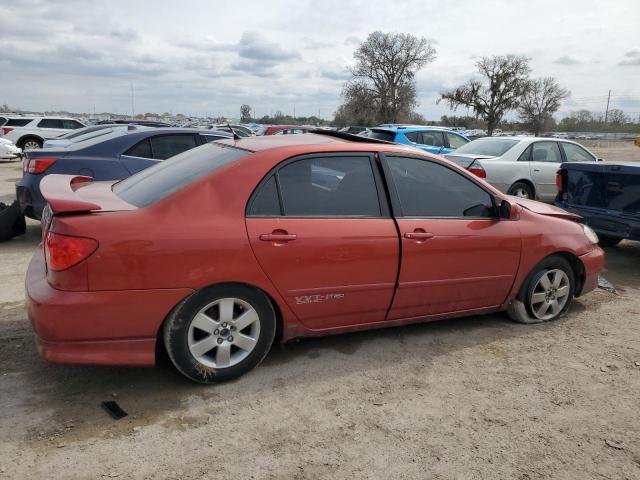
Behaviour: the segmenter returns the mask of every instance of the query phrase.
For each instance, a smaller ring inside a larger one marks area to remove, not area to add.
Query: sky
[[[436,60],[417,73],[418,111],[431,120],[451,113],[446,105],[436,103],[440,92],[459,85],[475,75],[475,62],[482,56],[513,54],[528,56],[534,77],[553,76],[572,93],[557,116],[582,108],[603,113],[611,89],[611,108],[621,108],[636,118],[640,117],[640,0],[441,0],[391,1],[283,0],[227,2],[206,0],[112,0],[106,1],[78,0],[13,0],[0,2],[0,103],[27,110],[63,110],[88,113],[105,111],[124,114],[147,112],[238,117],[241,103],[251,104],[254,116],[282,113],[331,118],[340,102],[341,88],[349,76],[345,68],[353,63],[353,51],[373,31],[408,33],[429,39],[438,52]]]

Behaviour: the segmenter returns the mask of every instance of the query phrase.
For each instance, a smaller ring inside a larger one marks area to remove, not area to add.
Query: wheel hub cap
[[[260,321],[256,310],[246,301],[236,298],[222,298],[207,305],[194,316],[189,327],[188,338],[188,348],[193,357],[200,363],[208,367],[219,369],[233,366],[239,363],[251,353],[258,341],[260,333]]]
[[[553,269],[545,272],[539,278],[536,283],[531,296],[531,309],[535,317],[541,320],[549,320],[557,316],[563,309],[569,300],[570,288],[569,279],[565,272],[559,269]]]

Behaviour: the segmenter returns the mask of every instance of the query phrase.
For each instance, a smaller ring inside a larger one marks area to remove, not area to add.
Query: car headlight
[[[595,231],[588,226],[586,225],[582,225],[583,227],[584,233],[588,240],[593,244],[598,244],[599,240],[598,236]]]

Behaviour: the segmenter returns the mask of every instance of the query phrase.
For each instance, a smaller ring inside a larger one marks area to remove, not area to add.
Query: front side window
[[[78,122],[74,120],[62,120],[62,128],[71,130],[80,128],[84,127],[83,125]]]
[[[46,119],[46,118],[41,120],[38,124],[38,128],[46,128],[61,129],[63,128],[63,124],[62,120],[56,119]]]
[[[178,154],[197,146],[195,136],[191,135],[163,135],[150,138],[153,158],[156,159],[164,160]]]
[[[444,140],[442,132],[438,132],[432,131],[433,132],[426,131],[421,133],[422,140],[420,143],[431,146],[440,147],[444,147]]]
[[[569,143],[562,143],[562,147],[564,151],[566,158],[568,162],[592,161],[596,160],[594,156],[580,146],[575,144]]]
[[[452,169],[431,161],[407,157],[387,157],[386,159],[390,173],[396,189],[402,216],[423,218],[438,217],[451,217],[455,218],[468,217],[494,217],[495,211],[491,195],[472,181]]]
[[[373,171],[369,157],[332,157],[330,158],[311,158],[298,160],[282,167],[277,173],[282,202],[282,210],[285,216],[320,217],[343,216],[366,217],[381,217],[380,206]]]
[[[539,162],[562,163],[562,159],[558,144],[555,142],[537,142],[532,145],[532,153],[531,160]]]
[[[447,137],[449,144],[450,148],[456,149],[465,145],[465,144],[469,142],[462,137],[456,134],[448,132],[444,133]]]

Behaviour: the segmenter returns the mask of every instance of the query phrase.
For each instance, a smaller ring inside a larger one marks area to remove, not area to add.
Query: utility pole
[[[132,83],[130,84],[131,90],[131,112],[132,112],[131,116],[132,120],[135,116],[134,101],[134,88]]]
[[[608,119],[608,117],[609,106],[610,102],[611,90],[609,90],[608,95],[606,110],[605,115],[605,120],[604,122],[606,126]]]

